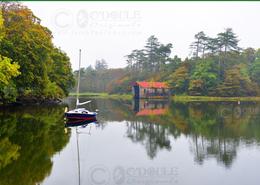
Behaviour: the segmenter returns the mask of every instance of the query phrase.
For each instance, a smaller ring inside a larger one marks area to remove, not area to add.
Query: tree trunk
[[[197,41],[197,48],[196,55],[196,59],[198,59],[199,51],[199,38]]]

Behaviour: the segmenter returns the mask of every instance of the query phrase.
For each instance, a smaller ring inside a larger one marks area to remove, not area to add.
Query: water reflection
[[[90,120],[66,120],[65,127],[65,133],[67,133],[67,129],[70,128],[75,128],[76,136],[77,155],[77,159],[78,177],[78,184],[80,185],[81,183],[81,176],[80,159],[80,155],[79,138],[79,134],[86,134],[91,135],[91,126],[89,126],[89,131],[87,132],[83,132],[78,130],[83,128],[85,128],[92,123],[94,124],[98,124],[95,122],[97,121],[96,118],[94,118]]]
[[[142,116],[151,115],[149,116],[156,115],[162,115],[166,114],[170,103],[168,99],[166,100],[158,100],[140,99],[134,99],[132,102],[133,109],[137,116]]]
[[[216,159],[217,161],[218,162],[223,163],[226,167],[230,167],[237,153],[237,147],[239,146],[239,142],[236,140],[227,139],[225,138],[221,139],[220,137],[216,138],[206,139],[202,136],[198,136],[196,135],[192,137],[192,142],[191,149],[192,153],[194,153],[195,157],[195,161],[200,164],[203,164],[204,160],[211,157]]]
[[[12,185],[16,184],[23,185],[33,185],[42,181],[51,173],[52,165],[51,157],[57,152],[61,150],[69,142],[70,132],[64,134],[63,130],[64,126],[63,121],[63,107],[54,106],[56,107],[9,107],[11,108],[4,107],[0,112],[0,163],[0,184],[7,185]]]
[[[163,115],[148,114],[140,116],[136,114],[137,110],[150,109],[155,109],[156,105],[151,102],[146,103],[138,102],[131,106],[132,102],[127,101],[97,100],[96,104],[101,111],[103,107],[102,120],[111,121],[121,121],[126,120],[127,124],[127,128],[126,133],[128,138],[135,143],[139,143],[145,147],[147,154],[150,158],[154,158],[160,150],[165,149],[170,151],[173,147],[170,140],[170,136],[176,139],[183,135],[189,138],[190,142],[190,151],[194,154],[194,159],[198,164],[202,164],[205,160],[213,158],[218,162],[229,168],[235,159],[237,154],[237,149],[240,145],[244,146],[248,146],[256,144],[258,145],[260,140],[260,126],[259,121],[260,105],[257,103],[252,103],[244,102],[239,105],[235,102],[213,102],[209,103],[205,102],[183,103],[179,103],[163,104],[166,110]],[[157,105],[162,102],[155,102]],[[159,105],[159,109],[163,106]],[[149,105],[147,109],[147,104]]]
[[[153,101],[145,100],[137,101],[109,100],[96,100],[95,105],[100,111],[100,115],[98,116],[102,123],[104,129],[106,124],[111,121],[126,121],[126,136],[134,143],[138,143],[144,146],[148,155],[151,159],[155,157],[160,150],[165,149],[169,151],[173,148],[170,138],[178,139],[181,135],[185,135],[190,140],[190,150],[194,156],[194,161],[202,165],[205,160],[214,158],[217,162],[227,167],[231,166],[237,155],[237,150],[239,146],[250,146],[256,144],[258,145],[260,140],[260,113],[260,104],[252,102],[243,102],[239,104],[236,102],[203,102],[181,103],[162,101]]]
[[[166,129],[157,124],[142,122],[134,121],[130,121],[128,122],[127,123],[127,137],[131,139],[134,143],[140,143],[146,148],[147,154],[150,158],[154,158],[159,150],[164,149],[171,150],[171,144],[169,138],[170,135],[169,130]]]
[[[215,158],[219,162],[223,164],[227,167],[231,166],[233,161],[237,155],[237,150],[240,145],[247,146],[254,144],[258,145],[260,140],[259,108],[259,104],[253,103],[243,103],[241,106],[236,103],[190,103],[184,108],[186,115],[181,114],[180,112],[176,112],[176,116],[183,120],[186,125],[190,125],[185,129],[192,141],[191,150],[194,154],[196,163],[203,164],[204,160],[210,158]]]
[[[137,152],[133,146],[139,146],[146,151],[145,157],[151,161],[155,161],[159,154],[164,152],[164,156],[169,157],[177,151],[185,152],[176,145],[177,141],[182,140],[186,144],[181,147],[185,148],[197,166],[203,166],[210,160],[216,161],[218,165],[228,169],[232,169],[236,161],[239,161],[239,156],[241,152],[253,147],[260,151],[260,104],[252,102],[242,102],[240,105],[235,102],[202,102],[184,103],[153,101],[134,102],[131,100],[120,100],[96,99],[90,104],[84,106],[90,110],[100,109],[99,113],[97,117],[98,123],[94,132],[94,137],[89,138],[81,143],[84,144],[88,141],[93,145],[91,149],[86,148],[86,152],[93,152],[93,156],[99,156],[99,158],[94,157],[90,160],[102,161],[101,154],[108,153],[112,145],[116,144],[120,147],[125,148],[125,153],[117,148],[115,152],[107,156],[108,160],[115,155],[119,158],[124,154],[131,155]],[[52,173],[53,163],[52,161],[54,154],[62,150],[68,144],[75,147],[75,142],[69,141],[71,137],[72,128],[67,128],[64,133],[64,106],[35,107],[19,107],[3,108],[0,112],[0,185],[11,185],[19,183],[19,185],[29,185],[40,183],[48,176]],[[71,110],[75,104],[75,98],[71,97],[66,101]],[[166,111],[161,111],[162,114],[155,114],[157,109]],[[146,114],[137,114],[144,110]],[[160,158],[160,162],[164,163],[164,158]],[[82,147],[83,157],[85,148]],[[175,160],[182,160],[181,156]],[[67,122],[65,126],[71,127]],[[124,137],[120,136],[122,130]],[[90,123],[83,123],[86,126]],[[127,143],[127,147],[122,145]],[[111,163],[116,163],[116,161],[111,161]],[[63,170],[63,166],[59,169]],[[189,163],[190,166],[194,165]]]

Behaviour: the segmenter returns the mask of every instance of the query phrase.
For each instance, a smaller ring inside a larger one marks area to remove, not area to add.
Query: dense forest
[[[15,101],[16,99],[22,101],[28,100],[39,101],[54,100],[68,95],[70,88],[74,86],[74,80],[69,58],[60,48],[55,47],[52,41],[53,36],[49,29],[41,25],[41,20],[33,14],[31,10],[19,3],[3,2],[1,3],[0,20],[0,102],[5,103]]]
[[[260,49],[256,50],[252,48],[243,49],[238,45],[239,41],[238,37],[231,28],[227,28],[222,32],[217,34],[216,37],[209,37],[202,31],[196,34],[193,41],[190,46],[191,51],[190,56],[183,60],[176,55],[172,58],[172,53],[173,43],[163,44],[154,36],[149,37],[143,49],[136,49],[126,56],[127,67],[122,69],[108,69],[106,63],[100,71],[98,67],[94,69],[90,66],[84,69],[81,69],[84,74],[83,77],[82,91],[117,93],[131,93],[131,83],[135,81],[163,81],[168,83],[172,89],[173,94],[191,95],[200,96],[222,96],[226,97],[239,96],[255,96],[260,95]],[[98,76],[97,81],[93,80],[94,76]]]

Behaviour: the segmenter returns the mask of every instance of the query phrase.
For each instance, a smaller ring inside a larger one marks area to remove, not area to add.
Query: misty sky
[[[239,45],[244,48],[250,46],[256,48],[260,47],[260,26],[259,22],[260,14],[260,2],[22,2],[26,5],[42,20],[42,25],[46,26],[52,31],[54,38],[54,43],[68,54],[71,60],[73,69],[78,69],[78,50],[82,48],[82,67],[95,64],[96,59],[105,58],[110,68],[124,67],[126,63],[125,55],[129,54],[134,49],[141,49],[149,36],[155,35],[162,44],[173,43],[172,56],[177,55],[184,58],[190,54],[189,46],[192,41],[195,34],[200,31],[204,31],[208,35],[212,37],[226,28],[231,27],[238,36],[240,41]]]

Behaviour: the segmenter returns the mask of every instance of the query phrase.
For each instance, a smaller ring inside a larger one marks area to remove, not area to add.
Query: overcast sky
[[[47,26],[53,33],[55,45],[65,51],[70,57],[73,69],[78,69],[78,50],[82,48],[82,67],[95,64],[96,59],[104,58],[107,62],[110,68],[124,67],[126,63],[124,56],[130,53],[134,49],[141,49],[149,36],[155,35],[162,44],[173,43],[172,56],[177,55],[184,58],[190,54],[189,46],[192,41],[195,34],[200,31],[204,31],[208,35],[212,37],[226,28],[230,26],[239,37],[240,41],[240,46],[244,48],[250,46],[256,48],[260,47],[260,26],[259,22],[260,14],[260,2],[51,2],[22,2],[34,12],[34,14],[42,20],[42,25]]]

